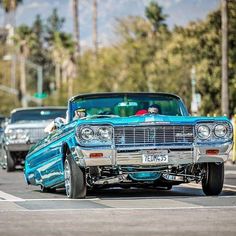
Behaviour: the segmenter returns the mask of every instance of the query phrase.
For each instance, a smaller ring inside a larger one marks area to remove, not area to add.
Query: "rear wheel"
[[[208,196],[219,195],[221,192],[223,187],[224,179],[224,163],[206,163],[206,164],[204,167],[206,172],[204,177],[202,181],[202,188],[204,193]]]
[[[6,168],[7,172],[11,172],[15,170],[15,162],[11,155],[9,154],[11,153],[7,153],[7,159],[6,157],[7,161],[7,165]]]
[[[78,166],[70,155],[68,155],[64,163],[64,167],[65,185],[66,193],[68,198],[71,198],[75,199],[80,198],[85,198],[86,196],[87,189],[86,184],[85,171]]]

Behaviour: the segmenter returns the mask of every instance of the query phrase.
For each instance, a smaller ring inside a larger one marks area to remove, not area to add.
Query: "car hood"
[[[92,119],[78,120],[77,123],[78,125],[85,124],[110,124],[115,126],[136,125],[160,124],[180,124],[193,125],[199,122],[207,122],[228,121],[230,120],[226,117],[203,117],[181,116],[175,116],[155,115],[147,115],[143,116],[121,117],[116,117],[102,118]]]

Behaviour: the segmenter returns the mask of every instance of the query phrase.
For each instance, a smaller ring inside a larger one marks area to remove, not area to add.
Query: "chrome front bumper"
[[[106,149],[98,149],[84,148],[77,147],[71,152],[74,158],[78,165],[85,167],[96,166],[148,166],[171,165],[176,166],[185,164],[189,164],[209,162],[225,162],[229,157],[230,150],[232,149],[232,142],[223,144],[207,146],[208,145],[194,145],[186,147],[187,146],[169,147],[149,147],[135,148],[118,149],[114,148]],[[168,152],[168,163],[161,164],[151,163],[153,164],[148,163],[148,164],[142,162],[142,157],[147,151],[154,152],[156,151],[161,152]],[[219,150],[219,152],[217,155],[207,155],[205,151],[215,149]],[[91,153],[102,153],[104,157],[94,158],[90,158]]]

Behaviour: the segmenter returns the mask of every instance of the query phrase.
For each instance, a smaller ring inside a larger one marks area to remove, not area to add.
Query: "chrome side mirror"
[[[63,118],[59,117],[57,117],[56,119],[55,117],[54,124],[55,128],[58,129],[65,125],[65,120]]]

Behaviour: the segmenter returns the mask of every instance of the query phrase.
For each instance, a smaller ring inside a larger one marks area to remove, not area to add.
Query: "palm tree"
[[[76,43],[77,53],[80,54],[80,32],[79,15],[79,0],[72,0],[72,4],[73,18],[73,24],[74,30],[73,34],[75,43]]]
[[[16,9],[19,4],[23,2],[23,0],[0,0],[0,8],[1,6],[4,10],[5,15],[4,18],[4,26],[6,26],[8,24],[12,25],[10,26],[11,32],[9,29],[8,33],[8,37],[11,38],[15,33],[15,23],[16,25],[15,19],[15,15]],[[16,56],[14,51],[12,51],[11,54],[12,58],[11,67],[11,86],[15,88],[16,74],[16,64],[15,60]],[[9,45],[11,45],[11,40],[10,38]]]
[[[98,43],[97,28],[97,7],[98,9],[97,4],[97,0],[93,0],[93,37],[94,51],[96,59],[97,59],[98,55]]]
[[[20,89],[19,89],[21,96],[21,102],[23,107],[27,107],[28,106],[27,101],[27,94],[26,75],[26,61],[29,55],[32,48],[35,47],[36,37],[37,36],[33,33],[31,28],[25,25],[21,25],[17,30],[14,38],[16,47],[17,47],[19,55],[20,65]]]
[[[18,5],[24,2],[22,1],[24,0],[0,0],[0,6],[4,9],[5,15],[5,24],[9,23],[7,22],[8,20],[10,24],[14,26],[15,26],[15,12],[17,8]]]
[[[151,1],[149,5],[145,8],[145,14],[147,18],[152,25],[154,33],[155,32],[156,32],[162,27],[166,27],[166,25],[165,21],[167,17],[167,15],[163,14],[162,6],[161,8],[155,1]]]
[[[54,35],[54,40],[52,48],[52,58],[55,64],[56,84],[58,90],[59,92],[62,84],[63,82],[64,86],[67,82],[68,86],[68,97],[71,97],[73,94],[73,79],[75,78],[76,74],[76,68],[74,58],[74,51],[75,45],[71,36],[67,34],[59,32],[55,32]]]

